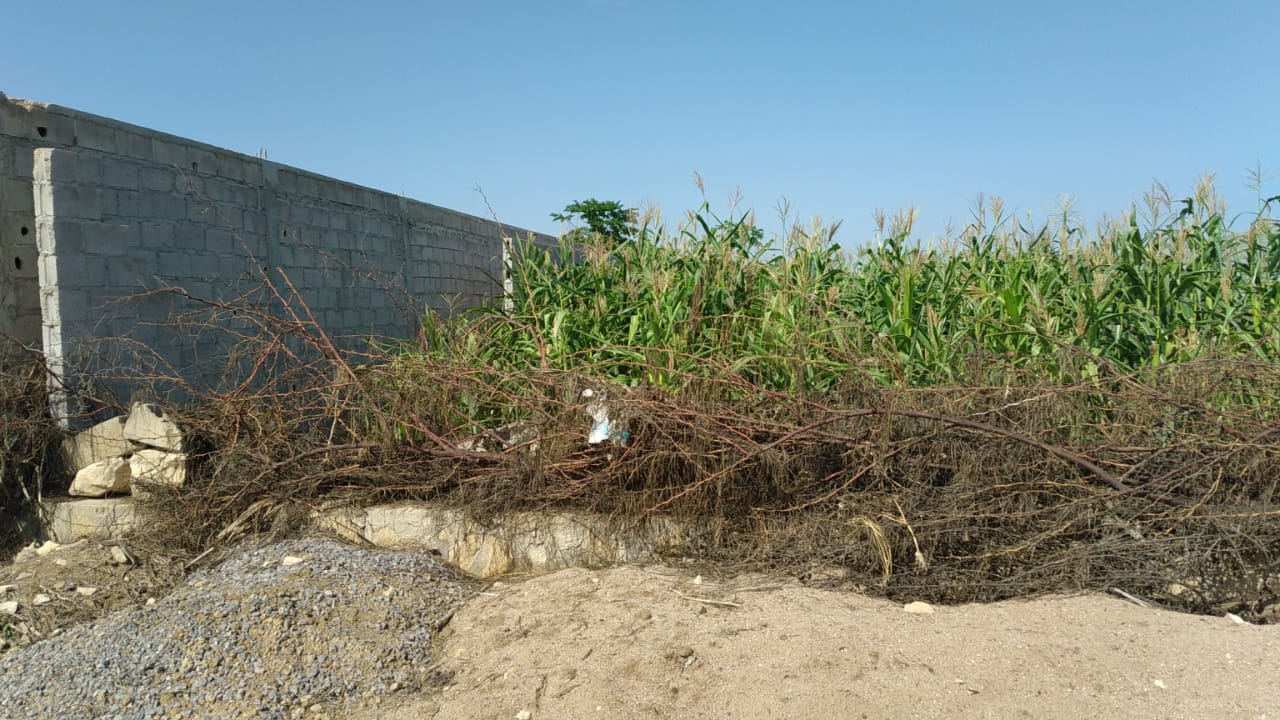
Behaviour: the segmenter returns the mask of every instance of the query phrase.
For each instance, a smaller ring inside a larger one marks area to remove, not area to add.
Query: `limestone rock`
[[[69,489],[69,495],[83,497],[103,497],[110,493],[129,493],[131,474],[129,461],[122,458],[112,458],[89,465],[78,472]]]
[[[183,453],[173,453],[155,449],[143,449],[133,453],[129,460],[135,495],[138,495],[136,485],[140,483],[164,484],[176,487],[182,486],[186,478],[187,455]]]
[[[45,542],[35,547],[33,552],[38,556],[43,556],[61,549],[61,544],[52,540],[46,540]]]
[[[89,538],[118,537],[137,526],[139,522],[134,499],[126,495],[101,498],[59,498],[47,499],[42,505],[47,535],[60,542],[69,543],[84,541]]]
[[[64,454],[69,472],[76,473],[88,466],[106,459],[127,455],[131,450],[131,446],[124,434],[126,419],[122,416],[106,420],[76,434],[64,442]]]
[[[181,430],[175,421],[169,418],[163,409],[157,405],[148,403],[134,403],[124,428],[124,435],[126,439],[136,443],[177,453],[183,452],[183,439]]]
[[[3,613],[11,615],[16,615],[18,611],[19,607],[18,601],[8,601],[0,603],[0,613]]]
[[[926,615],[930,615],[934,613],[934,609],[930,604],[923,602],[917,601],[915,602],[907,603],[903,608],[904,611],[911,614]]]
[[[512,568],[512,562],[509,547],[501,538],[491,534],[481,532],[468,535],[450,549],[451,551],[446,557],[461,569],[474,577],[484,579],[504,574]]]

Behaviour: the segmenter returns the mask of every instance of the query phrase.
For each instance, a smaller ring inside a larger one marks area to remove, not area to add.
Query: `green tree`
[[[568,204],[563,212],[551,214],[552,219],[561,222],[581,222],[586,226],[573,229],[570,234],[586,232],[621,242],[634,239],[636,231],[635,220],[636,210],[626,207],[618,201],[604,201],[593,199],[588,199]]]

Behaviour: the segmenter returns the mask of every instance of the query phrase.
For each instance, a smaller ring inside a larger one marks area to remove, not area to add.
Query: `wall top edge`
[[[495,224],[495,220],[445,207],[399,194],[311,171],[298,167],[254,156],[185,137],[60,105],[19,98],[9,97],[0,90],[0,102],[18,107],[27,112],[43,113],[75,120],[85,120],[165,141],[231,157],[247,163],[258,163],[277,172],[283,170],[319,181],[339,183],[354,188],[390,198],[402,199],[407,202],[489,224]],[[554,239],[555,236],[499,222],[509,236],[523,238],[531,234],[544,240]],[[88,152],[98,152],[62,144],[0,132],[0,137],[9,137],[47,147],[73,149]]]

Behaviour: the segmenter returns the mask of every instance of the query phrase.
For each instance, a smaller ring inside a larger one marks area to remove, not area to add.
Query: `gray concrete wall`
[[[86,348],[105,338],[127,339],[129,347],[153,350],[158,367],[167,365],[195,381],[211,380],[222,345],[210,334],[172,327],[171,317],[192,307],[177,296],[152,292],[175,287],[201,299],[224,299],[260,283],[264,272],[292,284],[322,327],[336,338],[411,338],[424,308],[471,307],[501,291],[503,235],[523,237],[527,232],[461,213],[201,143],[61,107],[0,97],[0,332],[43,348],[53,363],[65,358],[78,371],[108,372],[113,362],[137,362],[134,353],[107,357],[95,349],[92,363]]]
[[[0,93],[0,336],[10,336],[29,346],[38,347],[40,342],[41,324],[32,184],[34,139],[26,136],[10,136],[8,132],[15,114],[11,103]],[[40,137],[34,125],[30,134]]]

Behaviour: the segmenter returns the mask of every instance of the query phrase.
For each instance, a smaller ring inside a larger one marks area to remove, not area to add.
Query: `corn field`
[[[675,379],[727,366],[766,390],[824,394],[854,384],[913,387],[999,381],[1009,370],[1030,371],[1041,381],[1070,382],[1213,356],[1280,359],[1280,225],[1269,214],[1275,197],[1233,224],[1207,182],[1186,200],[1152,195],[1142,223],[1136,209],[1092,232],[1069,216],[1031,228],[1004,215],[998,199],[956,238],[927,246],[910,238],[910,215],[881,225],[881,239],[851,254],[836,241],[837,223],[790,227],[783,238],[767,239],[748,217],[719,220],[705,206],[673,233],[655,219],[645,219],[628,240],[572,232],[550,251],[526,243],[516,248],[511,295],[462,327],[427,318],[428,347],[457,357],[472,355],[498,368],[595,369],[624,383],[669,386]]]

